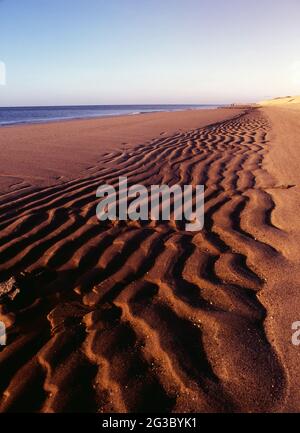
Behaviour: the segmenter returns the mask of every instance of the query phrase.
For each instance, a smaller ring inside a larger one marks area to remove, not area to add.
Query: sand
[[[140,412],[265,412],[300,411],[298,348],[291,343],[291,323],[299,319],[299,217],[295,211],[299,206],[299,113],[286,108],[265,107],[257,108],[157,114],[109,119],[98,119],[0,129],[4,159],[0,163],[8,178],[3,182],[0,200],[0,267],[3,295],[1,299],[0,320],[5,321],[8,331],[8,345],[0,348],[0,411],[51,412]],[[102,182],[115,182],[120,175],[126,175],[132,183],[153,184],[205,184],[205,226],[201,232],[186,232],[177,222],[98,222],[95,217],[96,189]]]
[[[85,175],[84,171],[94,169],[96,165],[101,168],[104,155],[113,151],[124,151],[139,144],[146,144],[156,137],[172,135],[183,130],[188,130],[231,117],[231,110],[227,109],[209,110],[196,110],[176,112],[156,113],[95,119],[56,122],[31,125],[23,125],[11,127],[2,127],[0,131],[0,149],[1,153],[0,166],[0,192],[7,192],[16,189],[51,185]]]
[[[267,107],[276,107],[288,109],[299,109],[300,105],[300,96],[287,96],[285,97],[281,97],[275,98],[268,100],[261,101],[258,103],[260,106]]]
[[[265,161],[265,168],[276,179],[275,187],[268,190],[274,203],[271,219],[273,224],[278,229],[277,234],[272,243],[280,254],[277,266],[269,274],[269,283],[263,292],[268,314],[266,326],[277,352],[280,356],[286,379],[286,388],[281,410],[300,412],[300,392],[298,384],[300,379],[299,352],[299,346],[291,345],[291,324],[300,320],[300,298],[299,294],[300,280],[300,218],[299,214],[300,206],[300,144],[299,140],[300,134],[300,104],[293,107],[284,105],[282,106],[264,108],[263,113],[270,122],[271,130],[269,135],[270,145],[269,153]]]

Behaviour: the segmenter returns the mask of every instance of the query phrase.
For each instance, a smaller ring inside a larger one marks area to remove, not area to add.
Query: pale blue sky
[[[7,85],[0,87],[0,106],[29,105],[98,104],[160,103],[218,103],[238,101],[253,101],[279,95],[300,94],[300,0],[50,0],[0,0],[0,61],[5,62]]]

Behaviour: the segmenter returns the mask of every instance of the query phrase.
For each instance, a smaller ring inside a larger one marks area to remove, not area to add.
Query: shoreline
[[[163,110],[141,111],[126,113],[120,113],[96,115],[73,117],[66,117],[45,119],[26,121],[19,121],[3,123],[0,122],[0,128],[40,124],[44,124],[61,122],[65,122],[81,120],[90,120],[97,119],[119,117],[126,116],[135,116],[158,113],[177,113],[189,111],[208,110],[212,110],[226,108],[241,108],[239,107],[231,107],[223,105],[216,105],[212,104],[211,107],[208,105],[203,105],[203,107],[187,108],[185,109],[181,108],[177,109]],[[30,109],[31,108],[35,109],[42,108],[50,108],[48,109],[59,108],[57,107],[48,107],[0,107],[0,111],[5,108],[10,109],[26,108]],[[60,108],[69,108],[63,106]],[[77,107],[75,106],[69,106],[72,107]]]
[[[103,154],[110,152],[118,152],[143,144],[160,137],[173,135],[181,131],[187,131],[232,118],[245,110],[226,108],[212,109],[187,110],[181,111],[144,113],[136,116],[128,115],[66,120],[52,122],[16,125],[0,128],[0,149],[1,153],[0,170],[0,193],[6,193],[11,191],[11,186],[17,184],[23,188],[48,186],[58,182],[69,180],[100,164]]]

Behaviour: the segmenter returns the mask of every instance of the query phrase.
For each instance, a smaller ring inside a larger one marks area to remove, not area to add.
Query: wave
[[[121,106],[81,106],[59,107],[0,107],[0,126],[10,126],[26,124],[44,123],[70,120],[96,118],[127,115],[137,115],[156,112],[165,112],[182,111],[200,109],[212,109],[222,106],[220,105],[207,105],[204,104],[200,105],[136,105],[129,106],[125,105]]]

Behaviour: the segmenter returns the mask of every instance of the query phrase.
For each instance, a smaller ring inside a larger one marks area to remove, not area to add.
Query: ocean
[[[222,105],[192,104],[194,105],[182,104],[175,105],[171,104],[164,104],[162,105],[104,105],[58,106],[45,106],[23,107],[0,107],[0,126],[6,126],[19,124],[40,123],[63,120],[80,119],[99,117],[126,115],[136,115],[144,113],[157,112],[164,112],[197,109],[213,109]]]

